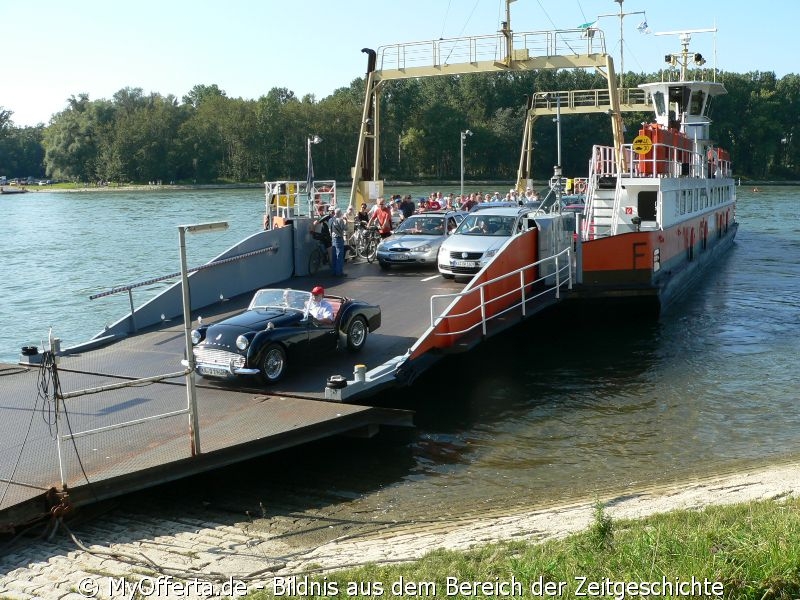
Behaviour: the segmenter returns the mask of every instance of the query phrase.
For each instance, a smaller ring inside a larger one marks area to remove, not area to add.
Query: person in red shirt
[[[382,238],[386,238],[392,234],[392,227],[391,212],[385,204],[385,201],[382,197],[377,199],[377,209],[367,225],[371,225],[374,221],[377,224],[379,232]]]

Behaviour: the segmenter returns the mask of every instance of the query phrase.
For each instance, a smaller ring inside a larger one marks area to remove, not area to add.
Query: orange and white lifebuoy
[[[574,183],[574,189],[576,193],[581,194],[586,192],[586,182],[581,180],[576,180]]]

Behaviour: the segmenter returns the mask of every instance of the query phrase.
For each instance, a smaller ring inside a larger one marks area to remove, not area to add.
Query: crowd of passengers
[[[389,237],[400,222],[414,215],[431,211],[470,210],[479,203],[506,202],[522,203],[539,199],[538,193],[528,186],[522,195],[513,187],[502,197],[499,192],[490,193],[475,192],[462,196],[451,193],[445,197],[440,191],[433,192],[426,198],[421,198],[416,204],[410,195],[394,194],[388,202],[381,195],[371,207],[363,202],[356,213],[350,208],[345,212],[338,208],[320,203],[316,207],[315,218],[310,227],[311,235],[323,244],[328,252],[334,275],[343,276],[344,257],[353,249],[346,243],[350,232],[359,230],[363,227],[376,226],[382,238]]]
[[[540,196],[529,186],[523,195],[514,188],[510,189],[504,196],[496,191],[492,194],[479,192],[475,192],[461,196],[451,193],[446,196],[441,192],[431,192],[427,198],[420,198],[416,204],[410,195],[393,195],[388,202],[382,197],[378,198],[375,204],[370,206],[363,202],[355,214],[349,209],[345,216],[348,220],[357,224],[361,222],[368,225],[374,224],[378,226],[384,238],[388,235],[392,226],[386,227],[387,216],[390,223],[395,225],[413,215],[429,211],[452,210],[468,211],[480,203],[503,202],[515,202],[519,203],[538,200]]]

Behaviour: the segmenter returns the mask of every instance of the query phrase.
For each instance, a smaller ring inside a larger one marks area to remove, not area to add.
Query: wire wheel
[[[279,344],[272,344],[265,350],[261,363],[261,375],[265,383],[273,383],[279,381],[283,376],[286,370],[287,362],[285,350]]]
[[[347,346],[349,351],[356,352],[361,350],[365,344],[368,334],[368,326],[363,316],[356,316],[351,322],[347,330]]]
[[[362,232],[358,239],[356,250],[356,254],[360,257],[366,259],[368,255],[367,249],[368,247],[368,235],[366,232]]]
[[[376,235],[370,235],[368,238],[366,250],[365,249],[367,261],[371,263],[375,260],[377,255],[378,239]]]

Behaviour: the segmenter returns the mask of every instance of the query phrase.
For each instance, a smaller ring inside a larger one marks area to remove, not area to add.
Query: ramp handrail
[[[535,262],[478,285],[468,290],[452,294],[432,295],[430,306],[430,327],[434,330],[431,335],[444,336],[460,336],[480,326],[484,336],[487,332],[486,323],[514,309],[520,308],[524,317],[526,313],[526,306],[529,301],[549,293],[555,293],[555,297],[559,299],[561,288],[566,285],[570,290],[572,286],[572,248],[568,247],[557,254]],[[435,330],[437,325],[449,319],[468,317],[475,315],[475,321],[465,329],[454,331],[440,332]],[[513,277],[519,278],[519,285],[487,301],[485,294],[486,287]],[[476,306],[462,313],[451,314],[447,312],[457,299],[469,296],[478,293],[481,299]],[[487,317],[486,307],[515,295],[520,295],[520,300]],[[553,263],[554,271],[541,275],[533,281],[526,281],[525,274],[547,263]],[[528,290],[531,286],[555,277],[555,284],[528,296]],[[435,307],[440,299],[449,300],[443,312],[436,311]]]

